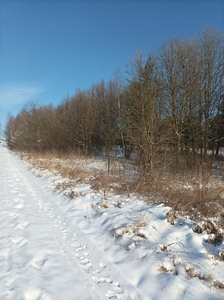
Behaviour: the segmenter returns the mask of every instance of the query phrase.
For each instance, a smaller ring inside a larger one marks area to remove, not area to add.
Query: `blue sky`
[[[4,0],[0,0],[0,122],[4,127],[8,111],[15,115],[27,101],[36,101],[41,104],[47,104],[52,103],[56,105],[66,96],[74,94],[78,88],[82,89],[89,88],[92,84],[97,83],[102,79],[108,80],[113,77],[117,67],[124,75],[126,64],[135,57],[136,50],[141,50],[146,55],[167,38],[178,36],[194,37],[205,27],[216,27],[220,32],[224,32],[224,0],[111,0]]]

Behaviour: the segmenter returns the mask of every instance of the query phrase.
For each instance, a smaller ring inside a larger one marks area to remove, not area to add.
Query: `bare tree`
[[[126,134],[130,141],[130,142],[135,148],[138,154],[139,165],[142,176],[152,175],[155,169],[163,165],[164,167],[164,162],[160,152],[164,151],[166,147],[165,145],[169,137],[168,132],[169,128],[163,124],[167,121],[160,115],[159,106],[158,90],[156,80],[157,82],[153,59],[150,55],[145,63],[141,53],[137,53],[135,61],[131,62],[128,72],[130,77],[129,82],[129,86],[127,91],[126,110],[126,128],[127,132]]]
[[[98,140],[98,145],[102,147],[106,153],[108,166],[108,173],[110,172],[111,160],[112,156],[112,152],[118,144],[118,141],[120,137],[119,126],[119,108],[117,104],[117,87],[114,81],[111,80],[107,86],[104,81],[96,86],[96,97],[98,105],[98,114],[96,122],[95,135],[97,142]]]
[[[203,147],[203,156],[206,161],[208,152],[207,154],[209,139],[209,124],[211,119],[216,115],[218,106],[221,100],[221,96],[224,91],[224,36],[214,29],[205,29],[202,33],[197,40],[199,46],[200,68],[201,72],[200,75],[201,91],[201,95],[199,104],[200,108],[201,126],[202,127],[201,131],[203,136],[201,149]]]
[[[179,168],[180,158],[180,153],[184,154],[187,164],[191,167],[195,164],[196,154],[200,148],[201,156],[206,160],[209,140],[209,127],[210,122],[217,112],[217,106],[220,101],[220,96],[223,89],[223,52],[223,37],[215,31],[205,30],[200,36],[192,40],[174,38],[167,41],[158,48],[156,61],[158,70],[160,97],[164,105],[164,111],[171,120],[171,124],[173,131],[173,141],[175,157],[177,169]]]

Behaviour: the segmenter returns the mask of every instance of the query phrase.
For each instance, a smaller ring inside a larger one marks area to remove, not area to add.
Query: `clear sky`
[[[216,27],[220,32],[224,32],[224,0],[0,0],[0,122],[4,127],[8,111],[16,115],[23,105],[30,100],[45,104],[52,103],[56,105],[66,96],[73,95],[78,88],[82,89],[89,88],[93,83],[97,83],[102,79],[108,80],[113,77],[117,67],[124,74],[125,66],[130,59],[134,59],[136,50],[141,50],[146,55],[167,38],[178,36],[195,37],[204,27]]]

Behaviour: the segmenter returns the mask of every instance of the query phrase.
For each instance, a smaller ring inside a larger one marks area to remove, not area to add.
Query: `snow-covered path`
[[[74,249],[70,249],[66,244],[66,224],[61,221],[58,226],[53,226],[50,219],[53,212],[44,205],[44,198],[56,197],[48,191],[32,182],[31,174],[22,169],[17,166],[17,159],[13,158],[5,148],[1,147],[0,154],[1,160],[0,167],[1,195],[1,210],[0,214],[1,222],[1,238],[0,242],[1,252],[1,299],[98,299],[101,295],[95,289],[94,284],[90,284],[88,278],[81,268],[75,256]]]
[[[9,152],[6,147],[0,146],[0,180],[1,184],[0,195],[0,218],[1,222],[0,253],[0,299],[82,299],[106,299],[120,294],[122,298],[126,298],[118,282],[114,282],[107,276],[111,271],[111,267],[105,256],[97,250],[95,242],[89,239],[89,245],[84,245],[79,238],[80,230],[74,221],[68,232],[66,220],[61,217],[65,199],[61,199],[62,208],[57,203],[60,197],[52,192],[34,175],[24,167],[23,162]],[[98,269],[94,269],[90,261],[89,251],[91,247],[95,254],[94,263],[98,262]],[[101,272],[101,277],[94,276]],[[99,285],[100,281],[105,284]],[[69,217],[69,210],[66,215]]]

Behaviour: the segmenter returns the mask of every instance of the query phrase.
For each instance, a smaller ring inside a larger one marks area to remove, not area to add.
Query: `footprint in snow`
[[[92,278],[97,284],[104,283],[110,284],[111,287],[115,286],[114,287],[114,291],[110,290],[107,292],[106,297],[109,299],[127,299],[125,298],[127,297],[123,298],[121,294],[123,293],[122,288],[121,290],[119,282],[114,282],[109,278],[105,278],[103,277],[99,278],[95,276],[92,277]],[[98,270],[94,270],[96,271],[92,273],[100,273],[100,271]],[[117,292],[118,294],[114,293]]]
[[[10,212],[9,214],[9,218],[10,217],[13,219],[17,217],[19,215],[15,212]]]
[[[62,233],[66,233],[67,231],[68,230],[64,227],[62,227],[61,230]]]
[[[89,270],[93,268],[93,266],[86,257],[82,256],[88,254],[87,252],[86,254],[82,252],[81,254],[80,251],[79,251],[74,255],[80,260],[79,264],[82,265],[83,268],[88,272],[89,272]],[[80,250],[80,248],[78,249],[75,251],[79,250]]]
[[[24,299],[27,300],[41,300],[43,299],[50,300],[50,297],[45,293],[44,293],[39,289],[33,289],[35,288],[31,289],[31,288],[25,292],[24,295]]]
[[[21,201],[20,197],[16,197],[16,199],[15,197],[13,201],[15,205],[16,204]]]
[[[94,282],[98,284],[100,282],[98,278],[94,276],[92,278]]]
[[[76,251],[77,252],[83,251],[83,248],[81,247],[79,248],[77,248]]]
[[[15,244],[19,245],[21,248],[25,246],[28,242],[28,240],[24,239],[26,238],[20,237],[15,237],[17,238],[11,237],[11,241]]]
[[[80,262],[81,265],[85,265],[89,264],[89,260],[84,258],[85,257],[79,257],[80,261]]]
[[[124,300],[131,299],[119,288],[115,288],[115,291],[111,290],[107,290],[109,291],[104,295],[109,299],[120,299]],[[116,290],[116,294],[115,292]]]
[[[9,279],[6,283],[6,285],[10,291],[14,290],[15,286],[14,279]]]
[[[93,276],[92,278],[97,284],[100,283],[107,283],[112,284],[113,282],[110,278],[106,278],[102,277],[100,278]]]
[[[29,226],[30,222],[29,221],[25,222],[24,221],[20,222],[17,226],[17,228],[18,228],[22,230],[23,230]]]
[[[14,194],[18,194],[18,192],[19,191],[15,190],[11,192]],[[9,186],[11,185],[8,186],[13,187],[13,185]]]
[[[72,238],[72,241],[71,246],[77,248],[81,247],[81,245],[79,241],[80,240],[74,240],[74,238]]]
[[[106,295],[105,293],[105,296],[109,299],[116,299],[117,297],[117,296],[113,291],[109,290]]]
[[[44,266],[44,265],[47,261],[49,259],[47,254],[45,253],[40,252],[37,256],[32,259],[31,264],[31,265],[37,269],[39,269]]]
[[[56,219],[55,221],[54,219],[54,226],[57,228],[61,227],[61,221]]]
[[[51,212],[47,212],[47,210],[44,211],[46,211],[46,215],[50,217],[52,220],[54,216],[55,215]]]
[[[92,267],[94,266],[90,263],[88,263],[84,265],[81,266],[89,273],[90,269],[94,268]]]
[[[20,203],[14,207],[17,209],[20,209],[24,207],[24,202],[22,202]]]
[[[110,293],[113,291],[108,291],[108,293],[106,295],[108,299],[115,299],[126,300],[130,299],[129,296],[124,294],[121,295],[117,294],[119,295],[114,294],[114,295]]]
[[[68,240],[68,234],[63,234],[63,238],[64,240]]]

